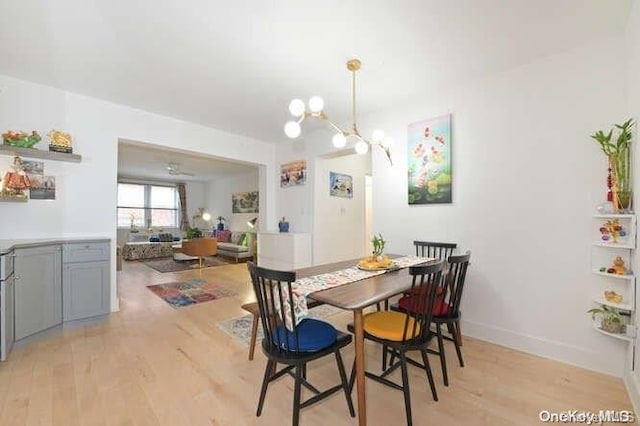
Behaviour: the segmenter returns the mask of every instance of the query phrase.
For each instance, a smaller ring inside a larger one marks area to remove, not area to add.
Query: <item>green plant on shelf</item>
[[[604,331],[611,333],[618,334],[624,333],[624,326],[620,312],[615,308],[604,305],[599,306],[601,307],[591,309],[586,312],[592,315],[591,316],[592,320],[596,320],[599,316],[601,320],[600,328]]]

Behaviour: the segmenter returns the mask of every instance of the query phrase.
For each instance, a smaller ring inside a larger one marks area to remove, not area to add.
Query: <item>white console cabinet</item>
[[[259,232],[258,237],[258,246],[257,251],[258,266],[278,270],[292,270],[311,266],[312,261],[311,250],[311,233],[305,233]]]

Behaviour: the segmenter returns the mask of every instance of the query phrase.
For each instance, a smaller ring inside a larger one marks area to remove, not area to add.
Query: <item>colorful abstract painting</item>
[[[333,196],[348,198],[353,198],[353,183],[352,176],[333,172],[330,172],[330,195]]]
[[[452,151],[451,128],[451,114],[442,116],[408,125],[408,204],[429,204],[452,203],[452,168],[451,155]]]

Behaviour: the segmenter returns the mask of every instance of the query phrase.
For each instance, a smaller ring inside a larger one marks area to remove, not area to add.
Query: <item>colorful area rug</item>
[[[234,318],[217,323],[217,326],[224,332],[233,338],[238,344],[248,347],[250,342],[253,315],[249,314],[238,318]],[[322,305],[309,309],[309,317],[320,319],[325,319],[331,316],[340,313],[348,312],[347,311],[328,305]],[[263,333],[261,324],[259,324],[257,334],[257,343],[263,338]]]
[[[201,279],[194,279],[184,282],[173,282],[149,286],[147,288],[174,307],[181,307],[216,300],[225,297],[237,295],[234,291],[209,283]]]
[[[165,273],[168,272],[177,272],[186,270],[197,269],[198,267],[198,260],[192,260],[176,261],[171,257],[163,257],[165,258],[152,259],[141,261],[147,266],[159,272]],[[219,257],[206,257],[204,260],[204,268],[209,267],[225,265],[229,264],[230,262],[223,258]]]

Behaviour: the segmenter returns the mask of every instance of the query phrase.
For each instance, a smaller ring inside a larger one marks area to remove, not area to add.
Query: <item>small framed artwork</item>
[[[54,200],[56,191],[55,176],[49,176],[31,175],[30,178],[31,186],[29,190],[29,198],[35,200]]]
[[[292,162],[281,165],[280,184],[281,188],[286,188],[290,187],[303,185],[306,183],[307,171],[307,165],[305,160],[301,160]]]
[[[22,165],[24,172],[28,175],[44,175],[44,162],[34,161],[22,160]]]
[[[334,172],[330,172],[330,195],[338,197],[351,198],[353,197],[353,181],[352,176],[344,174]]]
[[[232,194],[232,213],[258,213],[258,204],[259,202],[258,191],[248,191],[250,192],[236,193]]]
[[[452,203],[452,149],[451,126],[451,114],[410,124],[408,128],[408,205],[425,204],[437,204]]]

